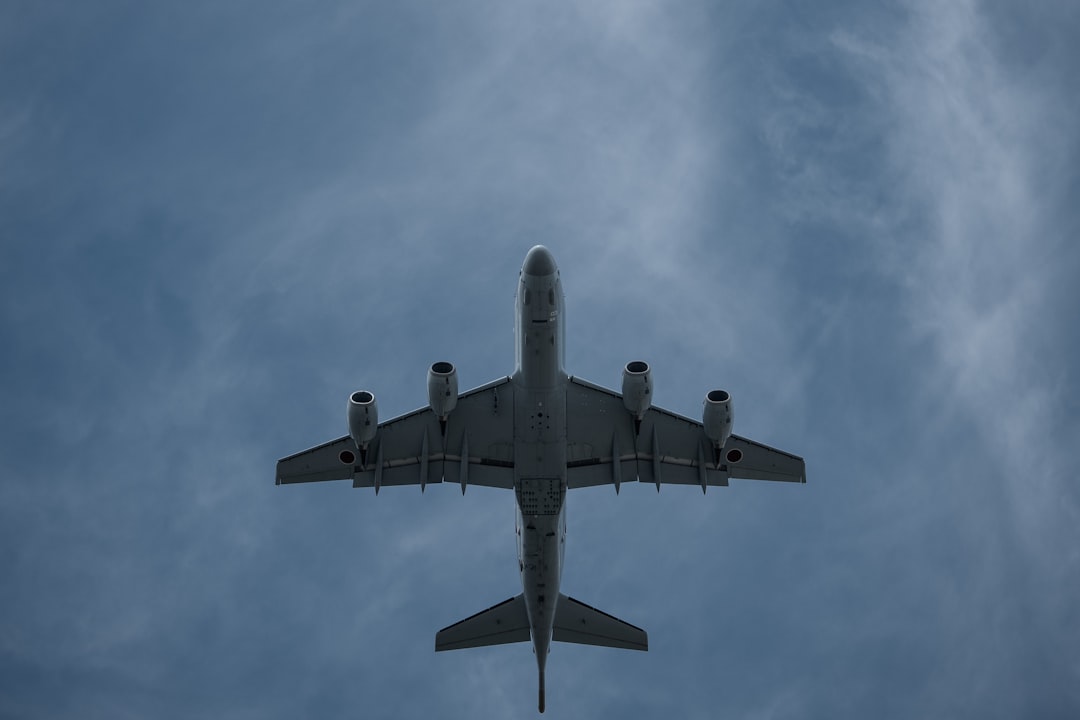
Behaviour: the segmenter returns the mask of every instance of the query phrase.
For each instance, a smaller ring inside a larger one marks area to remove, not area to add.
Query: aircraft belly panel
[[[519,478],[517,485],[517,500],[523,516],[557,515],[562,507],[565,497],[565,485],[560,477],[548,478]]]

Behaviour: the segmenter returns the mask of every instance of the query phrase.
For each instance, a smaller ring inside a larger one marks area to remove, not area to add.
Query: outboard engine
[[[730,394],[724,390],[713,390],[708,392],[704,402],[703,417],[704,433],[713,442],[714,448],[718,451],[722,449],[731,433],[733,425],[733,411]]]
[[[634,415],[636,423],[636,429],[640,429],[640,423],[651,404],[651,373],[649,365],[643,361],[632,361],[626,365],[623,372],[622,395],[624,405],[629,412]]]
[[[349,433],[358,450],[365,451],[368,445],[376,436],[378,425],[378,417],[376,400],[373,394],[367,391],[360,390],[353,393],[349,397],[347,414]]]

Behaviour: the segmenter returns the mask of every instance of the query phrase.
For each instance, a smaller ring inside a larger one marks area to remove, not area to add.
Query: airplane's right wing
[[[656,407],[648,408],[638,428],[633,417],[625,408],[620,393],[572,377],[567,387],[568,487],[573,488],[638,480],[657,484],[658,490],[661,483],[707,486],[712,485],[727,486],[729,478],[783,481],[805,483],[805,464],[802,458],[736,435],[729,436],[721,457],[716,457],[711,443],[705,435],[702,423]]]
[[[375,487],[377,491],[381,486],[447,482],[497,487],[513,488],[513,385],[507,377],[460,394],[456,408],[450,414],[444,437],[439,420],[430,408],[422,408],[379,424],[376,436],[363,458],[350,436],[346,436],[282,459],[277,463],[276,484],[351,479],[354,487]]]

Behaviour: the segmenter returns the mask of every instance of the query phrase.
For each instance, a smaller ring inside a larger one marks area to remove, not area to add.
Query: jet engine
[[[731,434],[733,423],[733,411],[730,394],[724,390],[713,390],[708,392],[704,402],[703,417],[704,431],[706,435],[714,444],[715,448],[722,448]]]
[[[448,362],[436,362],[429,369],[427,379],[427,385],[429,404],[435,415],[441,420],[445,421],[450,412],[455,408],[458,397],[458,389],[455,366]]]
[[[374,395],[370,392],[361,390],[351,394],[348,401],[348,410],[347,414],[349,433],[358,449],[364,450],[370,441],[375,438],[378,425],[377,405]]]
[[[622,391],[623,403],[627,410],[634,415],[635,419],[640,422],[651,404],[651,372],[648,363],[641,361],[632,361],[626,365],[623,372]]]

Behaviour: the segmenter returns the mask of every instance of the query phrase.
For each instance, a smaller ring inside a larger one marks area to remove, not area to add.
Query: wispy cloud
[[[525,646],[457,656],[429,653],[434,630],[514,592],[511,496],[479,489],[365,493],[338,486],[272,488],[273,459],[343,432],[341,401],[355,383],[376,391],[386,416],[422,404],[424,365],[446,352],[477,383],[510,370],[510,304],[516,272],[527,246],[540,241],[556,251],[569,297],[571,371],[616,386],[620,364],[638,355],[653,362],[662,403],[692,414],[709,382],[738,381],[739,431],[787,447],[773,432],[804,436],[812,483],[801,489],[741,485],[727,492],[583,491],[570,499],[572,550],[566,590],[654,631],[655,650],[641,657],[559,646],[549,704],[629,715],[671,710],[787,717],[837,709],[871,715],[882,695],[904,696],[897,709],[955,708],[951,688],[1020,714],[1040,695],[1031,674],[1006,684],[1019,665],[1040,669],[1046,683],[1074,679],[1080,663],[1063,637],[1075,626],[1077,504],[1065,449],[1077,444],[1075,338],[1066,313],[1077,268],[1071,200],[1076,152],[1060,39],[1032,50],[1007,31],[1046,32],[1047,17],[1010,22],[989,5],[912,3],[887,11],[833,6],[803,17],[789,3],[741,9],[613,0],[596,4],[468,2],[449,10],[327,1],[264,10],[120,11],[108,5],[75,19],[40,10],[4,50],[34,70],[9,83],[0,102],[1,230],[20,241],[3,246],[5,368],[3,537],[8,554],[0,608],[15,619],[0,638],[0,667],[36,680],[64,668],[64,697],[130,701],[148,712],[340,714],[356,708],[532,710],[535,668]],[[47,707],[30,682],[14,702]],[[47,37],[64,47],[42,66]]]
[[[1078,258],[1058,225],[1060,191],[1071,179],[1057,158],[1076,155],[1075,136],[1056,121],[1065,115],[1065,102],[1054,87],[1030,87],[1021,73],[1006,71],[995,54],[993,31],[974,3],[955,3],[946,7],[917,3],[912,9],[912,23],[892,48],[873,47],[842,34],[835,35],[836,45],[863,63],[884,94],[882,110],[893,118],[888,138],[890,161],[901,182],[893,189],[900,205],[919,209],[921,237],[898,238],[906,247],[886,270],[903,282],[913,331],[931,337],[938,362],[930,389],[963,409],[965,419],[978,427],[987,449],[999,460],[1020,528],[1034,560],[1053,554],[1061,539],[1079,528],[1076,501],[1064,505],[1068,440],[1077,436],[1076,420],[1065,417],[1061,397],[1076,384],[1076,376],[1056,339],[1069,334],[1067,319],[1058,313],[1062,267],[1076,268]],[[1067,564],[1075,570],[1078,557],[1074,553]]]
[[[1059,121],[1068,114],[1060,85],[1032,86],[1023,72],[1006,68],[997,55],[995,31],[979,4],[911,4],[909,21],[891,43],[838,31],[831,39],[848,56],[879,101],[887,133],[888,162],[894,173],[894,249],[884,271],[900,281],[911,332],[930,341],[931,358],[920,394],[924,405],[976,430],[980,441],[969,450],[977,455],[950,468],[959,477],[979,471],[1007,501],[996,528],[986,515],[978,531],[1019,541],[1024,564],[1039,570],[1024,576],[1011,601],[1035,601],[1040,652],[1050,652],[1058,628],[1076,623],[1062,598],[1074,595],[1080,562],[1080,503],[1070,481],[1071,449],[1080,435],[1080,427],[1062,400],[1077,388],[1069,353],[1070,320],[1059,312],[1064,277],[1077,271],[1078,257],[1062,228],[1062,189],[1072,183],[1072,171],[1058,159],[1076,156],[1075,136]],[[1017,583],[1006,546],[992,549],[948,614],[969,619],[970,593],[985,599]],[[1016,623],[1019,611],[1005,602],[1001,612],[987,611],[1000,622]],[[993,647],[1021,642],[1016,635],[987,641]],[[971,655],[957,663],[963,667],[979,661]],[[904,230],[905,216],[922,218]],[[994,691],[984,684],[977,692]]]

